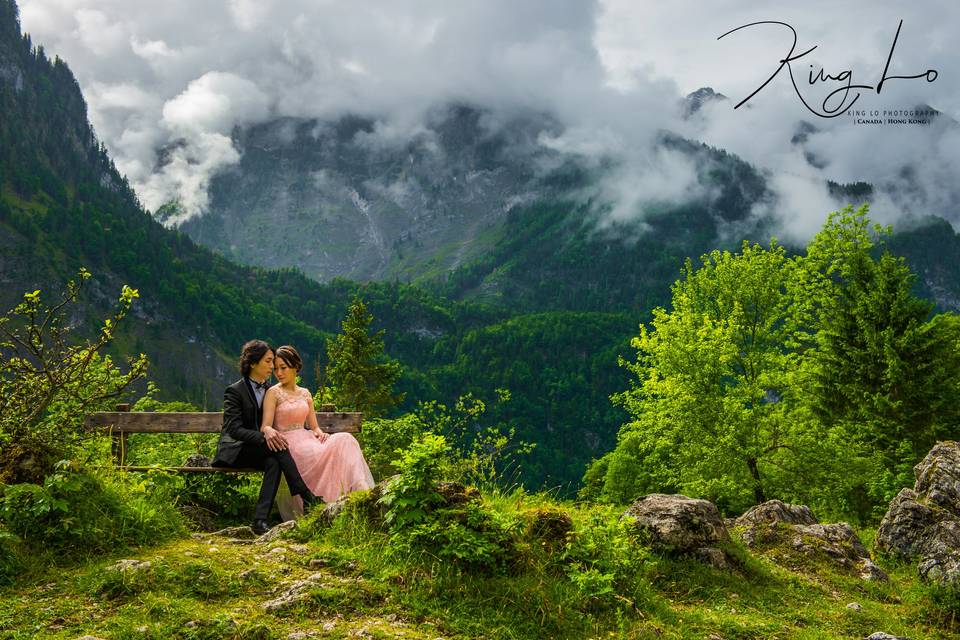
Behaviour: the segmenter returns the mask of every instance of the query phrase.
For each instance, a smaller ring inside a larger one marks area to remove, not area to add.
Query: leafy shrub
[[[61,462],[54,473],[46,477],[42,485],[26,483],[5,486],[0,501],[0,518],[9,531],[27,541],[32,548],[47,551],[56,551],[60,557],[110,550],[122,545],[150,543],[179,531],[182,527],[181,520],[172,505],[166,480],[158,477],[135,480],[119,477],[95,477],[85,470],[72,468],[70,464]]]
[[[562,559],[567,577],[580,593],[588,608],[598,608],[621,605],[627,602],[621,594],[632,594],[634,605],[649,589],[649,585],[643,578],[642,566],[651,561],[648,549],[640,545],[631,534],[627,524],[600,512],[593,512],[586,521],[580,524],[569,538],[562,555]]]
[[[469,393],[459,397],[452,408],[435,401],[423,402],[418,406],[417,416],[425,431],[445,436],[451,444],[448,455],[450,460],[451,479],[489,489],[499,488],[519,458],[533,451],[535,444],[516,440],[516,427],[503,424],[485,424],[485,416],[488,410],[487,403]],[[503,405],[510,401],[510,390],[497,388],[496,404]]]
[[[462,568],[483,569],[503,568],[516,553],[515,534],[517,523],[485,506],[474,488],[469,490],[450,482],[444,489],[452,494],[445,498],[438,489],[445,472],[449,472],[450,447],[443,436],[427,433],[419,438],[393,463],[400,473],[388,483],[380,502],[388,508],[384,519],[390,530],[389,551],[397,557],[417,559],[426,555],[450,561]]]
[[[104,320],[99,332],[89,339],[77,340],[74,333],[78,325],[68,317],[84,285],[93,276],[82,268],[77,279],[68,283],[58,303],[50,305],[41,300],[40,290],[24,294],[23,301],[6,315],[0,315],[0,481],[8,483],[41,483],[59,460],[69,458],[84,436],[83,417],[87,412],[108,409],[132,383],[145,375],[147,362],[143,354],[129,360],[127,373],[122,373],[108,356],[101,356],[102,351],[113,339],[117,325],[123,320],[138,294],[137,290],[123,286],[116,312]]]
[[[448,468],[449,445],[443,436],[427,433],[415,441],[393,464],[400,473],[390,481],[380,501],[388,508],[385,517],[385,522],[397,531],[426,520],[431,509],[442,502],[442,497],[435,489],[436,484],[442,480]]]
[[[363,428],[358,438],[369,466],[374,477],[380,479],[390,477],[399,471],[393,464],[398,451],[407,449],[424,430],[424,423],[414,414],[406,414],[395,419],[375,418],[364,421]]]
[[[472,570],[484,570],[503,569],[517,556],[516,539],[517,521],[488,508],[481,501],[473,501],[455,507],[437,509],[425,521],[410,527],[391,538],[391,549],[402,556],[415,556],[418,552],[451,562],[461,569]]]
[[[16,575],[20,573],[23,567],[21,547],[21,542],[18,537],[8,532],[2,527],[0,527],[0,585],[10,584]]]

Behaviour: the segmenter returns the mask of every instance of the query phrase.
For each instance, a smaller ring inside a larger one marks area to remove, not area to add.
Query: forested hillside
[[[192,242],[186,235],[165,228],[147,214],[90,129],[80,89],[64,60],[52,59],[20,31],[15,3],[5,0],[0,5],[0,200],[2,306],[10,308],[24,291],[54,292],[82,266],[94,275],[82,323],[103,315],[124,282],[141,291],[132,314],[112,348],[118,354],[145,352],[151,361],[149,378],[159,383],[163,398],[193,401],[212,410],[218,409],[223,386],[236,377],[234,359],[242,341],[254,336],[297,346],[306,359],[305,384],[314,386],[314,363],[325,358],[325,338],[337,331],[351,299],[360,290],[374,315],[376,328],[385,328],[387,353],[400,359],[405,369],[397,390],[407,391],[407,407],[435,398],[450,402],[468,390],[491,398],[497,386],[516,386],[510,420],[526,438],[541,443],[522,479],[531,484],[575,484],[588,460],[611,446],[619,419],[613,417],[606,398],[620,386],[614,352],[625,347],[634,322],[626,318],[583,317],[562,332],[545,332],[540,324],[563,325],[563,317],[516,317],[507,325],[499,324],[520,310],[451,302],[423,290],[396,282],[359,284],[338,279],[323,286],[292,270],[271,271],[237,265]],[[595,384],[565,388],[576,361],[587,371],[606,371]],[[579,436],[589,413],[592,448],[558,446],[571,428]],[[533,377],[520,380],[516,372],[478,364],[506,357]],[[517,340],[538,349],[514,349]],[[553,385],[553,394],[540,394],[543,385]],[[601,349],[573,349],[586,342]],[[481,348],[475,336],[489,336]]]

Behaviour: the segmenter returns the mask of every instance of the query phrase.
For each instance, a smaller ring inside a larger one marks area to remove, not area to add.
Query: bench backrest
[[[124,466],[126,461],[127,437],[129,433],[220,433],[222,425],[222,412],[130,412],[128,404],[117,405],[118,411],[92,413],[85,416],[85,425],[87,429],[104,431],[113,437],[112,449],[115,461],[119,466]],[[361,429],[361,412],[349,412],[320,411],[316,413],[320,429],[330,434],[344,432],[351,433],[359,433]],[[222,471],[225,469],[204,467],[198,468],[177,467],[182,471]],[[139,467],[127,467],[131,469],[142,469]]]
[[[91,430],[104,430],[113,434],[126,433],[220,433],[222,424],[222,412],[118,412],[100,412],[89,414],[85,420],[86,427]],[[320,428],[329,434],[343,432],[356,433],[361,430],[361,412],[317,412],[317,417]]]

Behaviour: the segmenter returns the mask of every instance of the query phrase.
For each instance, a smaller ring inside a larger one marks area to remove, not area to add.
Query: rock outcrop
[[[801,555],[825,558],[842,568],[854,570],[865,580],[888,580],[886,574],[873,563],[868,551],[850,525],[846,523],[820,524],[808,506],[790,504],[777,500],[771,500],[751,509],[735,520],[735,528],[746,545],[752,548],[770,546],[784,548]],[[784,560],[774,555],[773,560]]]
[[[693,555],[719,568],[727,567],[726,556],[716,545],[731,540],[719,510],[714,504],[706,500],[690,498],[682,495],[660,494],[649,494],[638,499],[623,513],[622,519],[629,521],[634,531],[655,549],[669,553]]]
[[[892,501],[881,523],[875,542],[877,548],[898,557],[919,560],[918,570],[922,578],[946,584],[960,584],[960,444],[952,440],[936,444],[922,461],[914,469],[916,481],[913,489],[904,488]]]

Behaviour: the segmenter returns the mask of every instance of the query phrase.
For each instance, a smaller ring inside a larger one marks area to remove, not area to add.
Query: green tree
[[[102,351],[112,341],[116,327],[123,319],[139,292],[124,285],[117,311],[104,321],[98,332],[91,338],[74,339],[75,327],[68,319],[68,313],[77,302],[82,288],[92,275],[82,268],[77,279],[70,281],[57,304],[48,307],[41,299],[40,290],[25,294],[21,303],[5,316],[0,316],[0,482],[24,482],[41,481],[52,472],[56,462],[66,456],[71,446],[81,438],[83,417],[86,412],[106,407],[126,390],[131,383],[145,375],[147,362],[143,354],[129,360],[127,373],[122,373]]]
[[[637,376],[630,389],[611,398],[627,410],[633,419],[621,429],[618,448],[601,464],[606,467],[604,494],[620,502],[652,490],[677,490],[710,497],[736,509],[768,498],[772,480],[793,445],[781,398],[789,396],[789,373],[795,366],[796,355],[787,348],[789,302],[786,285],[792,262],[774,241],[769,249],[745,242],[738,254],[716,251],[703,257],[699,270],[688,259],[681,279],[673,287],[673,310],[655,309],[651,328],[643,325],[631,344],[640,351],[636,362],[619,361]]]
[[[811,243],[801,267],[807,282],[818,282],[816,331],[812,350],[804,361],[800,377],[812,412],[828,429],[840,429],[876,453],[880,476],[870,479],[872,487],[865,486],[875,504],[885,503],[903,486],[913,483],[912,469],[938,439],[947,436],[958,420],[960,361],[957,350],[958,325],[952,313],[929,318],[934,305],[912,294],[913,277],[903,259],[891,255],[882,245],[891,230],[877,226],[870,232],[866,205],[855,211],[850,207],[831,214],[823,230]],[[879,248],[883,250],[879,257],[873,257]]]
[[[392,389],[401,374],[401,365],[395,360],[387,358],[384,353],[383,329],[371,334],[369,329],[373,319],[360,297],[355,297],[342,324],[341,334],[327,341],[328,363],[326,369],[326,375],[330,385],[329,395],[341,410],[360,411],[371,417],[383,415],[392,407],[403,401],[404,394],[394,395]]]

